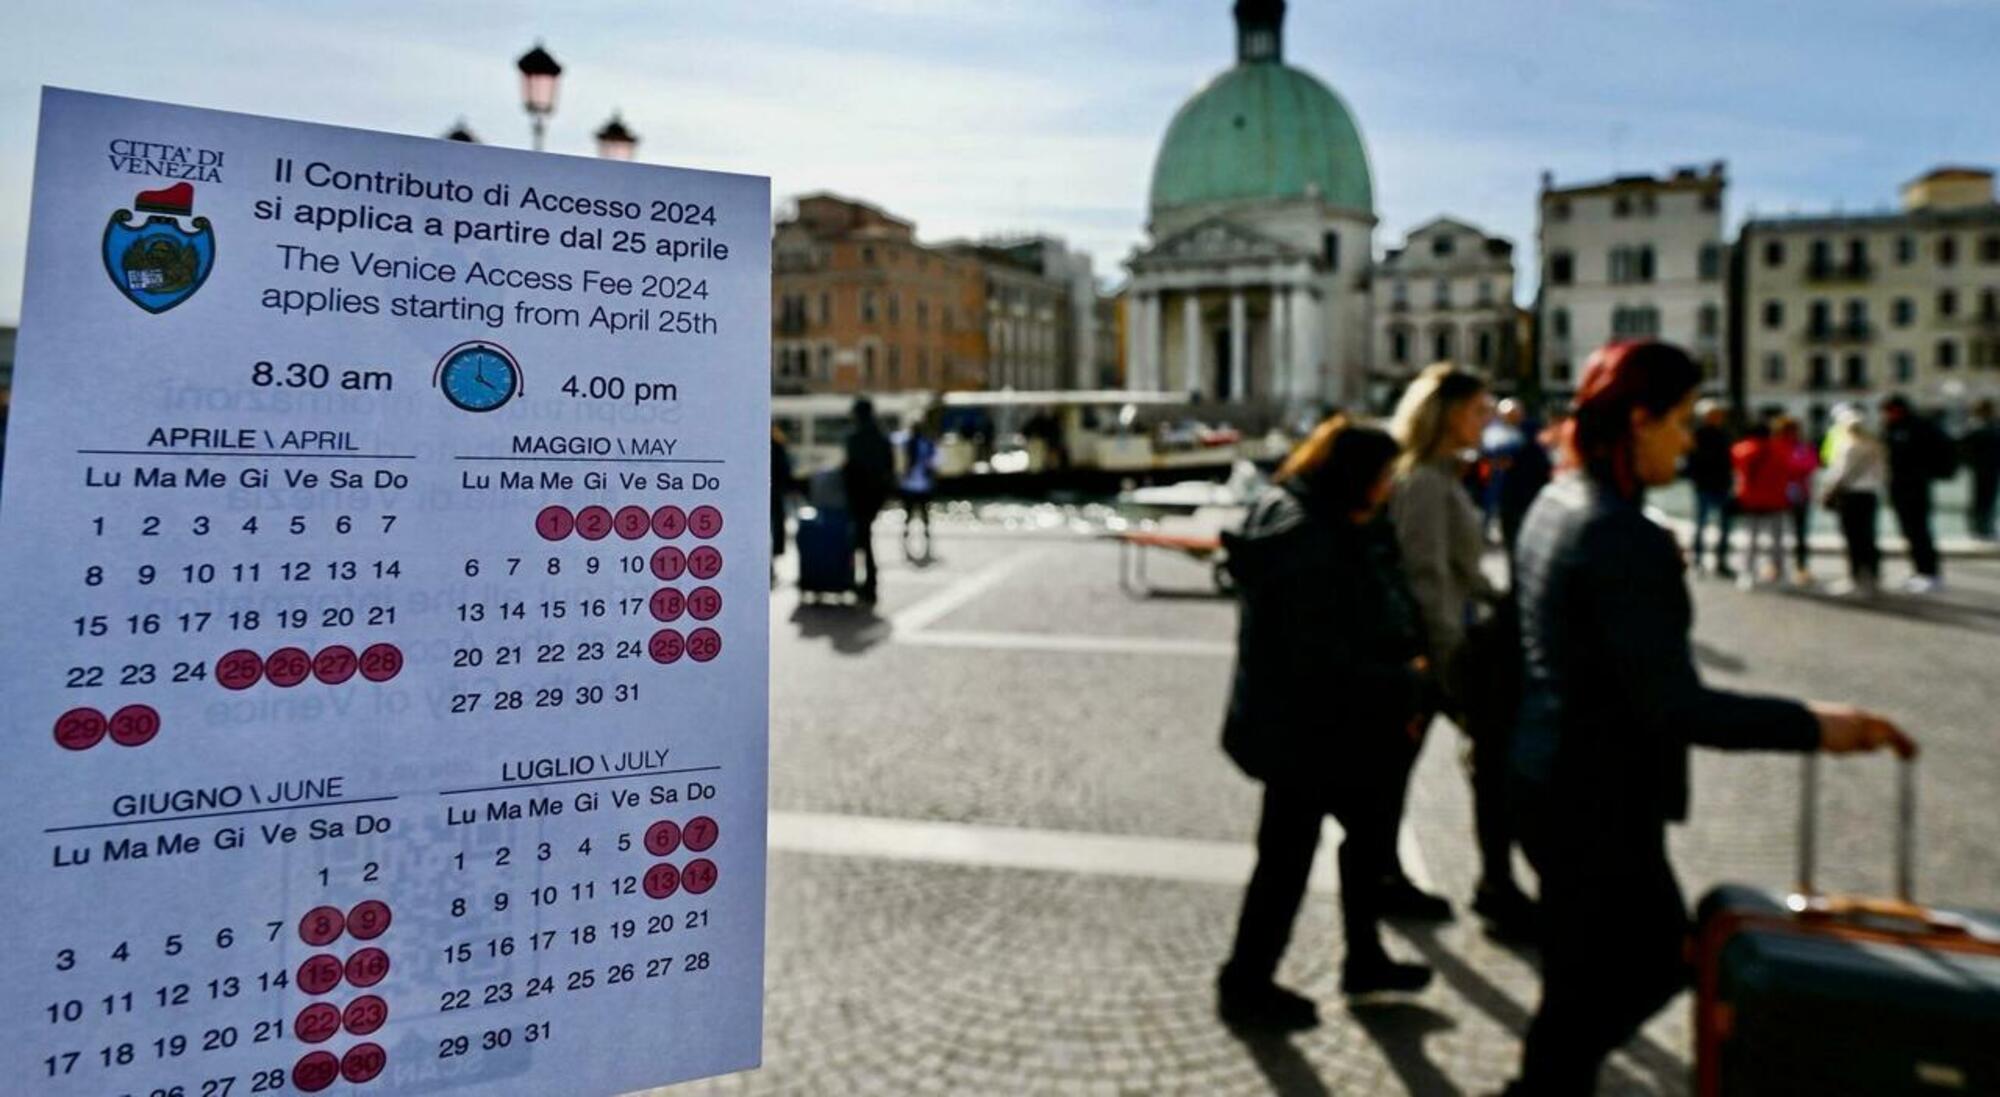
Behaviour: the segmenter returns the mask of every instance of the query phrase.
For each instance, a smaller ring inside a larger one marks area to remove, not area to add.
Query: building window
[[[1722,244],[1711,242],[1703,245],[1698,256],[1698,277],[1704,281],[1718,281],[1722,276],[1724,250]]]
[[[1814,300],[1809,307],[1808,335],[1822,337],[1828,335],[1832,328],[1830,304],[1823,300]]]
[[[1409,360],[1409,334],[1407,330],[1402,328],[1391,329],[1390,337],[1392,362],[1399,365],[1407,364]]]
[[[1657,212],[1657,205],[1655,195],[1649,192],[1641,195],[1638,202],[1640,213],[1650,216]]]
[[[1553,381],[1560,383],[1567,383],[1571,380],[1572,372],[1571,363],[1565,359],[1558,359],[1551,364],[1551,377]]]
[[[1631,201],[1628,196],[1621,195],[1614,199],[1613,212],[1614,217],[1623,218],[1629,216],[1631,212]]]
[[[1322,258],[1329,272],[1337,272],[1340,268],[1340,238],[1337,232],[1325,232],[1323,236],[1323,245]]]
[[[1844,382],[1848,389],[1867,389],[1867,368],[1865,355],[1851,354],[1845,359]]]
[[[1935,353],[1935,365],[1941,369],[1951,369],[1957,365],[1957,343],[1950,339],[1941,339],[1936,342]]]
[[[1488,365],[1492,360],[1493,337],[1491,332],[1482,328],[1477,334],[1476,347],[1476,363],[1482,366]]]
[[[1432,242],[1432,255],[1440,257],[1449,256],[1454,253],[1455,245],[1455,237],[1449,234],[1443,234],[1434,238]]]
[[[1830,361],[1825,354],[1814,354],[1809,361],[1809,370],[1808,387],[1813,390],[1823,390],[1831,387],[1832,382]]]
[[[1552,337],[1558,340],[1567,340],[1570,336],[1570,318],[1567,309],[1558,307],[1551,312],[1550,323]]]
[[[2000,291],[1990,288],[1982,290],[1979,317],[1981,321],[1989,322],[2000,320]]]
[[[1847,260],[1851,273],[1858,275],[1865,272],[1868,266],[1867,247],[1866,240],[1861,237],[1849,238]]]
[[[1957,258],[1956,238],[1948,234],[1939,236],[1936,245],[1937,263],[1942,266],[1950,266],[1955,265]]]
[[[1574,257],[1569,251],[1556,251],[1550,255],[1550,282],[1556,285],[1570,285],[1574,279]]]
[[[1785,249],[1782,241],[1774,239],[1766,242],[1764,249],[1764,262],[1767,267],[1775,267],[1782,266],[1785,260]]]
[[[1614,307],[1612,321],[1613,335],[1617,338],[1645,338],[1657,336],[1659,331],[1659,314],[1657,308],[1650,306]]]
[[[1909,327],[1914,321],[1915,315],[1915,308],[1914,301],[1907,297],[1899,297],[1892,303],[1892,323],[1899,328]]]
[[[1408,306],[1408,290],[1407,283],[1401,279],[1397,279],[1391,286],[1392,305],[1399,308]]]
[[[900,352],[900,347],[893,345],[888,348],[887,358],[888,374],[888,380],[891,387],[900,387],[901,383]]]
[[[1783,328],[1784,318],[1783,301],[1776,299],[1770,299],[1764,303],[1762,313],[1763,326],[1767,329],[1775,330]]]
[[[1809,272],[1814,275],[1825,275],[1832,265],[1829,241],[1822,239],[1815,239],[1810,242],[1810,248],[1808,264]]]
[[[861,253],[864,265],[875,265],[876,261],[876,253],[873,246],[863,246]]]
[[[1699,307],[1698,316],[1697,333],[1700,338],[1713,339],[1719,334],[1720,322],[1720,308],[1714,303],[1705,303]]]
[[[916,323],[919,330],[927,329],[929,308],[927,301],[920,299],[916,304]]]
[[[1435,283],[1435,292],[1436,308],[1447,309],[1451,307],[1451,297],[1449,280],[1445,278],[1438,278]]]
[[[824,326],[831,324],[831,293],[822,292],[819,296],[819,324]]]
[[[1477,299],[1478,305],[1485,306],[1493,303],[1493,289],[1491,281],[1483,279],[1478,283]]]
[[[1915,240],[1912,236],[1902,235],[1896,238],[1895,250],[1896,260],[1899,265],[1907,265],[1914,261],[1916,250]]]
[[[1440,328],[1435,332],[1433,337],[1434,361],[1440,362],[1453,360],[1454,355],[1454,342],[1452,328]]]
[[[1893,358],[1895,379],[1898,384],[1907,384],[1913,382],[1915,375],[1915,363],[1914,356],[1906,351],[1896,352]]]
[[[1847,301],[1845,305],[1844,317],[1847,334],[1854,336],[1866,335],[1868,328],[1866,305],[1865,299],[1855,298]]]
[[[877,320],[877,302],[874,290],[864,291],[862,298],[862,321],[866,324],[874,324]]]
[[[1763,379],[1767,384],[1778,385],[1784,383],[1785,373],[1785,361],[1782,354],[1767,354],[1764,363]]]
[[[1555,200],[1549,204],[1550,219],[1558,221],[1565,221],[1569,219],[1571,212],[1570,203],[1566,200]]]
[[[830,380],[831,366],[831,348],[822,344],[817,350],[817,377],[819,381],[826,382]]]
[[[2000,264],[2000,234],[1988,234],[1982,238],[1980,250],[1981,261],[1986,264]]]
[[[1955,316],[1957,311],[1958,300],[1956,291],[1951,289],[1940,290],[1937,299],[1937,313],[1942,318],[1949,318]]]
[[[1722,204],[1722,196],[1720,190],[1708,190],[1701,193],[1700,206],[1703,211],[1720,211]]]
[[[887,315],[889,323],[893,325],[899,323],[899,295],[893,293],[889,295],[887,306]]]
[[[876,348],[872,345],[863,346],[863,385],[873,386],[875,380],[876,360]]]

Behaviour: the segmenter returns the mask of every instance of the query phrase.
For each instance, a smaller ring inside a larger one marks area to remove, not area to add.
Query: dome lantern
[[[1282,62],[1282,24],[1286,6],[1284,0],[1237,0],[1233,10],[1238,29],[1238,63]]]

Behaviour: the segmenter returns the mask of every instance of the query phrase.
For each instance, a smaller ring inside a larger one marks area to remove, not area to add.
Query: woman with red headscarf
[[[1603,1059],[1686,984],[1687,911],[1666,852],[1665,827],[1686,816],[1689,746],[1806,751],[1915,750],[1914,744],[1886,719],[1854,709],[1721,691],[1702,684],[1689,649],[1692,612],[1678,542],[1643,513],[1645,489],[1671,483],[1692,440],[1691,417],[1701,371],[1685,352],[1662,342],[1608,345],[1593,356],[1580,385],[1565,441],[1575,471],[1543,491],[1526,517],[1516,559],[1524,645],[1525,691],[1513,757],[1524,844],[1540,877],[1543,921],[1543,996],[1526,1036],[1522,1074],[1509,1095],[1590,1094]]]

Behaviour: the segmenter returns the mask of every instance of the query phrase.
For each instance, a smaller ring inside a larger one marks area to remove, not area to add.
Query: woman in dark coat
[[[1642,511],[1645,489],[1670,483],[1692,440],[1690,421],[1701,370],[1683,351],[1664,343],[1616,343],[1595,354],[1579,386],[1568,445],[1578,471],[1547,488],[1529,511],[1516,555],[1526,683],[1513,755],[1524,844],[1540,877],[1544,927],[1542,1000],[1526,1036],[1522,1076],[1507,1092],[1516,1095],[1590,1094],[1603,1060],[1687,983],[1685,904],[1666,853],[1666,825],[1686,817],[1690,744],[1733,749],[1856,751],[1890,746],[1908,755],[1915,745],[1885,719],[1850,708],[1733,693],[1706,687],[1697,675],[1690,649],[1692,610],[1677,542]]]
[[[1245,896],[1232,955],[1218,979],[1220,1013],[1232,1024],[1281,1029],[1306,1028],[1318,1022],[1313,1002],[1273,982],[1305,889],[1324,816],[1334,814],[1346,832],[1338,856],[1346,949],[1341,989],[1348,994],[1421,989],[1431,977],[1427,967],[1391,961],[1377,931],[1385,877],[1393,871],[1404,761],[1417,730],[1416,720],[1436,704],[1436,690],[1425,659],[1421,616],[1400,569],[1394,535],[1378,517],[1390,492],[1397,445],[1386,432],[1328,419],[1287,459],[1272,487],[1255,503],[1240,532],[1224,536],[1241,601],[1238,657],[1222,742],[1230,758],[1265,786],[1257,840],[1258,860]]]

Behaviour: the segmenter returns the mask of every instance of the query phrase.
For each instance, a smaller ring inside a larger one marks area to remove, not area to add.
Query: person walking
[[[860,396],[851,405],[851,428],[844,447],[843,481],[852,524],[852,538],[865,572],[858,584],[859,597],[865,604],[877,601],[879,586],[879,572],[873,548],[873,525],[895,483],[893,454],[888,440],[876,418],[872,401]]]
[[[1933,421],[1915,413],[1906,398],[1897,393],[1883,400],[1884,436],[1889,465],[1889,495],[1899,528],[1908,546],[1914,574],[1905,584],[1906,592],[1921,594],[1933,593],[1942,587],[1941,561],[1932,532],[1932,480],[1950,479],[1956,472],[1957,456],[1947,436]]]
[[[1735,478],[1734,508],[1746,530],[1747,542],[1743,571],[1738,581],[1743,589],[1751,589],[1759,580],[1781,581],[1785,574],[1785,534],[1790,507],[1791,463],[1788,451],[1773,437],[1768,423],[1759,422],[1752,425],[1730,451]],[[1767,550],[1770,562],[1769,569],[1759,569],[1759,545]]]
[[[1713,556],[1713,572],[1725,580],[1736,577],[1729,561],[1734,499],[1734,466],[1731,458],[1732,442],[1726,409],[1720,401],[1702,400],[1695,409],[1699,424],[1695,430],[1693,448],[1686,462],[1686,474],[1695,496],[1695,528],[1693,538],[1693,564],[1697,572],[1703,572],[1706,534],[1711,522],[1716,526],[1718,535]]]
[[[2000,499],[2000,419],[1993,399],[1983,399],[1974,406],[1971,413],[1972,424],[1960,443],[1964,459],[1972,474],[1969,522],[1972,537],[1989,541],[1995,540],[1996,499]]]
[[[1472,726],[1469,685],[1490,668],[1467,666],[1467,640],[1474,623],[1501,598],[1481,567],[1483,541],[1479,514],[1459,481],[1466,454],[1477,449],[1492,410],[1492,398],[1482,377],[1441,362],[1426,369],[1406,388],[1393,417],[1392,431],[1402,448],[1395,492],[1388,507],[1412,590],[1423,612],[1429,657],[1443,688],[1444,711],[1469,735],[1472,745],[1469,760],[1482,873],[1472,907],[1504,933],[1526,937],[1531,931],[1533,904],[1514,879],[1512,868],[1513,833],[1506,802],[1509,718]],[[1449,905],[1406,884],[1400,892],[1413,916],[1448,917]]]
[[[1689,746],[1839,752],[1892,748],[1913,755],[1915,744],[1887,719],[1854,708],[1732,693],[1702,684],[1691,651],[1692,608],[1679,547],[1673,535],[1645,516],[1646,490],[1670,484],[1691,441],[1690,420],[1701,369],[1683,350],[1657,341],[1611,344],[1593,355],[1579,384],[1569,446],[1580,471],[1551,485],[1532,508],[1521,540],[1519,597],[1523,620],[1526,684],[1513,760],[1523,808],[1527,851],[1540,877],[1544,928],[1541,999],[1525,1036],[1521,1074],[1505,1093],[1511,1097],[1568,1097],[1593,1093],[1603,1059],[1687,984],[1688,913],[1666,849],[1666,827],[1687,814]]]
[[[930,509],[936,486],[937,445],[930,432],[925,416],[919,415],[899,440],[904,464],[898,482],[904,513],[901,539],[905,559],[930,561],[933,548]],[[912,530],[919,522],[923,528],[923,553],[920,558],[911,551]]]
[[[1394,864],[1400,809],[1398,794],[1420,718],[1435,704],[1436,686],[1425,654],[1421,615],[1401,571],[1394,535],[1377,519],[1390,494],[1397,445],[1388,434],[1335,416],[1323,422],[1291,453],[1237,530],[1223,535],[1239,599],[1238,649],[1222,737],[1224,751],[1245,774],[1263,783],[1256,864],[1246,890],[1230,957],[1218,975],[1218,1012],[1232,1025],[1291,1030],[1318,1023],[1313,1001],[1275,984],[1274,977],[1302,900],[1324,817],[1333,814],[1345,832],[1338,855],[1341,907],[1346,943],[1340,987],[1349,995],[1422,989],[1432,976],[1428,967],[1391,960],[1380,937],[1384,883]]]
[[[1868,428],[1860,408],[1850,404],[1835,409],[1833,426],[1826,448],[1832,457],[1825,483],[1823,505],[1837,513],[1846,549],[1849,578],[1828,588],[1836,595],[1857,594],[1869,597],[1879,590],[1881,555],[1877,539],[1877,518],[1881,493],[1885,486],[1886,455],[1880,442]]]
[[[1799,586],[1811,585],[1809,530],[1813,497],[1812,491],[1814,478],[1820,467],[1818,452],[1804,440],[1798,419],[1790,416],[1782,416],[1773,422],[1773,443],[1784,456],[1788,476],[1787,497],[1795,567],[1793,578]]]

